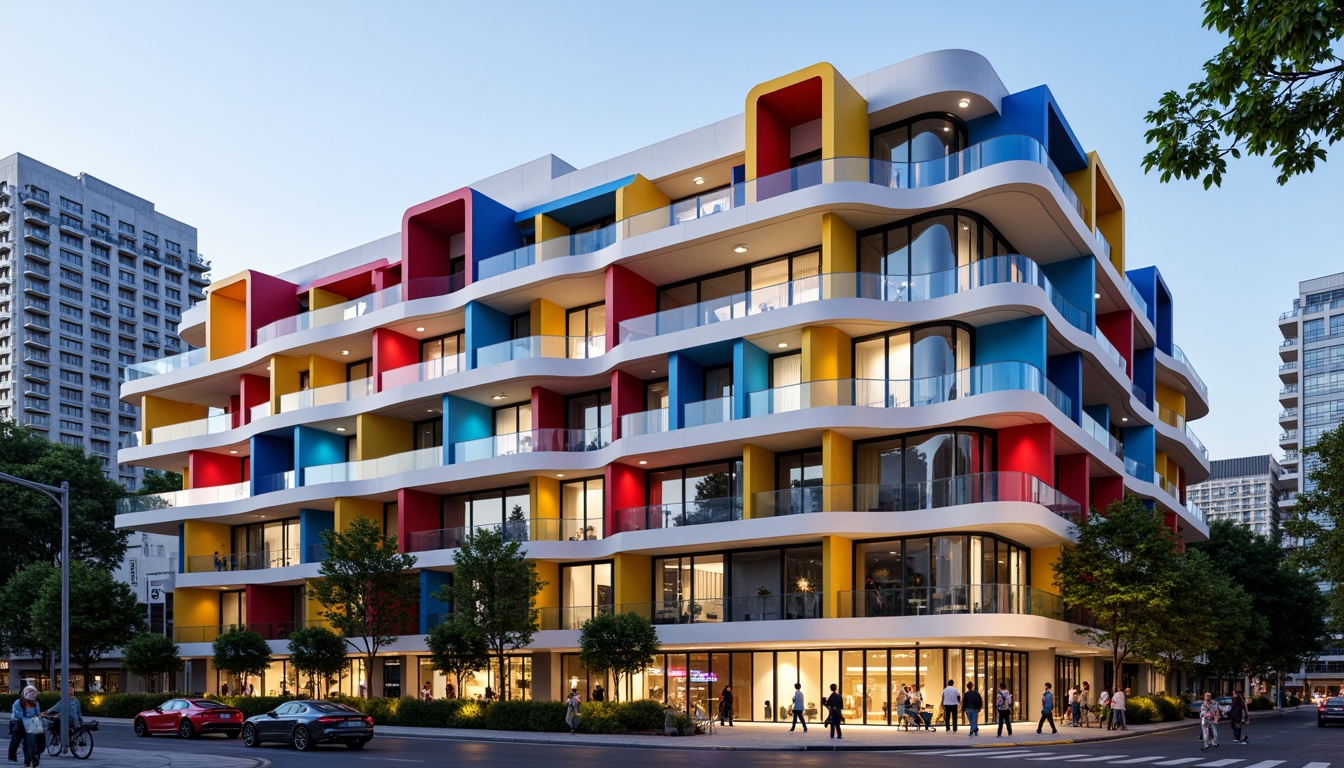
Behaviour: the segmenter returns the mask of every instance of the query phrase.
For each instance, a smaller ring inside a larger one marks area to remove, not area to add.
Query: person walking
[[[1084,680],[1080,693],[1080,705],[1082,716],[1082,722],[1084,727],[1090,727],[1091,712],[1090,707],[1091,692],[1089,683]]]
[[[933,730],[931,715],[927,721],[924,717],[925,713],[923,711],[924,704],[922,691],[920,686],[916,685],[910,696],[909,706],[915,720],[917,728],[923,728],[927,730]]]
[[[1235,689],[1229,713],[1229,718],[1234,737],[1234,742],[1244,745],[1248,744],[1249,738],[1245,733],[1245,726],[1249,719],[1249,708],[1241,691]]]
[[[795,683],[792,704],[792,721],[790,732],[794,732],[798,724],[802,724],[804,733],[807,733],[807,724],[804,718],[804,696],[801,691],[801,683]]]
[[[1112,730],[1127,730],[1126,714],[1127,706],[1127,695],[1128,689],[1122,689],[1118,687],[1116,691],[1111,697],[1110,704],[1112,716]]]
[[[1051,682],[1045,682],[1041,702],[1041,715],[1036,733],[1041,735],[1044,725],[1048,722],[1052,730],[1052,734],[1058,733],[1053,717],[1054,703],[1054,696]]]
[[[828,712],[826,721],[829,726],[829,739],[843,739],[841,728],[843,720],[843,699],[838,692],[836,684],[830,684],[830,693],[825,702]]]
[[[725,685],[721,693],[719,709],[719,723],[721,726],[725,724],[725,718],[727,726],[733,727],[733,707],[734,703],[731,685]]]
[[[1202,740],[1201,751],[1207,750],[1210,746],[1219,747],[1216,724],[1220,715],[1218,703],[1213,699],[1212,693],[1205,691],[1200,709],[1200,719]]]
[[[597,683],[591,693],[591,700],[595,702],[600,702],[605,701],[606,693],[601,683]]]
[[[967,682],[966,692],[962,697],[962,710],[970,725],[969,739],[978,735],[979,729],[978,725],[980,712],[983,708],[983,698],[977,690],[974,682]]]
[[[1068,693],[1069,719],[1068,725],[1071,727],[1078,727],[1080,718],[1080,691],[1077,685],[1072,685]]]
[[[1099,704],[1101,708],[1101,720],[1107,730],[1112,730],[1112,718],[1110,706],[1111,702],[1111,696],[1108,686],[1103,686],[1102,692],[1099,696]]]
[[[572,688],[566,704],[566,712],[565,721],[571,730],[571,734],[576,733],[581,723],[580,715],[581,699],[576,688]]]
[[[956,732],[958,724],[958,712],[961,698],[959,690],[955,686],[954,680],[949,679],[942,693],[943,719],[946,731]]]
[[[997,737],[1002,737],[1006,725],[1008,735],[1012,737],[1012,710],[1013,698],[1006,681],[1001,681],[995,697],[995,708],[998,729]]]
[[[902,684],[896,698],[896,707],[897,725],[901,724],[903,717],[907,730],[911,723],[911,719],[909,711],[909,703],[910,695],[908,686]]]
[[[12,704],[10,725],[11,735],[10,760],[15,760],[17,750],[13,740],[17,737],[23,748],[25,768],[31,768],[39,765],[41,751],[37,747],[36,734],[42,732],[45,726],[41,719],[41,709],[37,702],[37,689],[31,685],[24,687],[20,697]]]

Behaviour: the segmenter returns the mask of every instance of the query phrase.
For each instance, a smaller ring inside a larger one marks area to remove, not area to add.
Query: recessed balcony
[[[1278,374],[1281,380],[1286,384],[1297,382],[1299,366],[1297,362],[1282,363],[1278,368]]]
[[[1278,422],[1282,425],[1292,425],[1296,424],[1298,418],[1299,408],[1293,407],[1281,411],[1278,417]]]

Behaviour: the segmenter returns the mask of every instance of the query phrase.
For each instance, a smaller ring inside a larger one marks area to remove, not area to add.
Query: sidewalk
[[[56,757],[44,754],[40,763],[48,768],[63,766],[67,768],[270,768],[271,764],[268,760],[260,759],[223,757],[206,754],[175,752],[159,752],[101,747],[95,742],[95,747],[91,756],[86,760],[78,760],[69,754]],[[105,718],[99,722],[108,722]]]

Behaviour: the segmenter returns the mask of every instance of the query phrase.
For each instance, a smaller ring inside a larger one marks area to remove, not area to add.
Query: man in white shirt
[[[953,680],[949,679],[942,695],[943,712],[945,731],[957,732],[958,723],[958,713],[960,701],[960,693]]]
[[[802,724],[804,733],[807,733],[807,724],[804,718],[804,696],[801,691],[801,684],[795,683],[795,691],[793,696],[792,709],[793,720],[791,725],[790,732],[794,731],[799,723]]]

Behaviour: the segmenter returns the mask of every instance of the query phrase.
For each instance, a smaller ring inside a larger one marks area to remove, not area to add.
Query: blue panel
[[[733,419],[747,419],[749,394],[769,389],[770,361],[768,353],[757,346],[743,339],[739,339],[734,343],[733,356]]]
[[[1092,333],[1095,329],[1096,259],[1091,255],[1041,266],[1041,270],[1049,279],[1054,288],[1070,303],[1084,312],[1087,317],[1087,330]]]
[[[442,588],[451,586],[452,582],[451,573],[426,569],[420,572],[420,606],[419,629],[421,633],[426,634],[433,628],[429,626],[431,615],[445,616],[449,609],[449,604],[445,601],[434,599],[433,595]]]
[[[450,463],[454,461],[453,448],[458,443],[491,437],[493,433],[493,409],[488,406],[453,395],[443,395],[442,407],[444,422],[444,461]],[[459,462],[465,457],[456,457]]]
[[[478,301],[470,301],[465,308],[465,338],[468,366],[473,369],[477,367],[476,354],[480,348],[510,340],[510,321],[509,316]]]
[[[537,214],[547,214],[553,219],[567,226],[575,226],[589,222],[606,215],[615,215],[615,191],[633,182],[637,176],[632,175],[621,179],[567,196],[526,210],[515,215],[514,224],[532,221]]]
[[[1125,449],[1124,453],[1125,457],[1146,465],[1152,471],[1155,461],[1155,431],[1153,426],[1149,425],[1126,427],[1121,430]]]
[[[294,468],[296,472],[296,486],[303,485],[303,471],[306,467],[342,463],[346,461],[346,437],[342,435],[299,425],[294,432]]]
[[[1142,390],[1142,398],[1138,392],[1134,395],[1150,409],[1154,409],[1155,383],[1155,353],[1153,348],[1135,349],[1133,360],[1134,364],[1133,379],[1133,384]]]
[[[186,559],[185,552],[185,544],[184,523],[178,523],[178,544],[179,548],[178,555],[178,574],[185,573],[185,563]]]
[[[514,223],[515,211],[489,197],[471,189],[471,203],[470,210],[471,220],[469,230],[471,239],[469,250],[473,263],[470,267],[472,276],[479,274],[475,266],[481,261],[521,247],[522,239]]]
[[[1007,361],[1026,362],[1045,372],[1047,352],[1046,318],[1042,315],[1028,317],[980,327],[975,332],[976,365]]]
[[[669,354],[669,402],[668,425],[669,429],[681,429],[684,421],[683,411],[685,404],[699,401],[704,399],[703,389],[704,385],[702,366],[682,351]]]
[[[1157,325],[1156,313],[1157,301],[1155,290],[1157,276],[1155,267],[1147,267],[1140,269],[1126,271],[1126,276],[1134,285],[1147,305],[1147,317],[1150,323]]]
[[[1047,361],[1047,377],[1062,392],[1070,398],[1071,408],[1069,416],[1075,423],[1080,423],[1083,369],[1081,353],[1073,352],[1049,357]]]
[[[283,489],[286,485],[275,476],[293,469],[295,456],[292,440],[268,433],[252,436],[250,453],[251,463],[251,492],[253,496],[272,491]]]
[[[1110,430],[1110,425],[1109,406],[1105,404],[1085,406],[1081,409],[1105,429]]]
[[[300,509],[300,530],[301,550],[300,555],[302,563],[320,562],[322,558],[318,556],[323,550],[314,548],[323,544],[321,533],[327,530],[334,530],[334,512],[330,511],[309,509]]]
[[[1062,173],[1069,173],[1087,168],[1088,164],[1086,153],[1072,131],[1048,87],[1041,86],[1005,96],[1001,104],[1002,113],[988,115],[968,122],[969,143],[975,144],[996,136],[1013,135],[1029,135],[1046,146],[1048,154]]]

